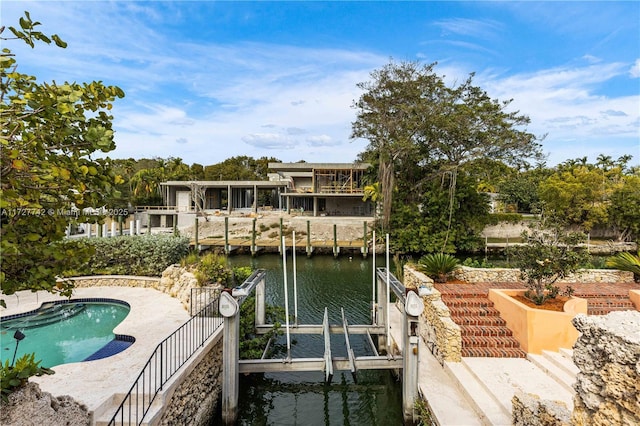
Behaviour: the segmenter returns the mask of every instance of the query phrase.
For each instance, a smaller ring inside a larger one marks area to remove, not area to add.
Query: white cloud
[[[635,63],[630,67],[629,71],[629,75],[633,78],[640,78],[640,58],[638,59],[636,59]]]
[[[527,130],[539,136],[547,134],[547,138],[543,142],[544,149],[551,154],[550,163],[556,163],[565,159],[581,157],[587,155],[596,156],[601,153],[609,153],[613,148],[615,157],[627,153],[637,157],[640,134],[637,124],[639,117],[640,94],[616,97],[608,97],[598,93],[598,88],[610,80],[625,75],[625,66],[619,63],[601,63],[582,67],[566,68],[560,67],[532,73],[514,75],[505,77],[495,76],[479,76],[479,84],[488,91],[491,96],[500,99],[514,99],[509,109],[518,110],[532,118]]]

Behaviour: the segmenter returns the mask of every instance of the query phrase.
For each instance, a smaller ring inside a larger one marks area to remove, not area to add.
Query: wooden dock
[[[357,250],[366,258],[369,250],[369,241],[366,221],[363,222],[363,229],[362,238],[338,239],[337,224],[333,224],[333,238],[313,238],[311,234],[311,223],[307,220],[307,231],[299,234],[285,232],[281,218],[277,237],[273,235],[268,238],[263,238],[256,228],[256,219],[253,220],[251,234],[239,237],[230,235],[228,218],[225,218],[224,236],[211,237],[207,236],[199,237],[198,221],[195,222],[195,234],[190,242],[190,246],[202,251],[211,248],[220,248],[227,254],[243,249],[248,249],[252,255],[265,250],[276,250],[281,253],[282,249],[282,239],[287,249],[293,247],[293,237],[295,236],[296,251],[306,252],[309,257],[316,250],[330,250],[336,258],[342,250],[352,251]]]
[[[213,247],[222,249],[227,253],[231,253],[239,249],[247,249],[253,254],[266,249],[281,251],[281,245],[279,241],[275,239],[257,239],[253,240],[250,238],[231,238],[227,239],[218,237],[214,238],[209,237],[198,239],[197,243],[200,249],[204,249]],[[334,255],[338,255],[341,249],[358,250],[366,257],[368,253],[368,248],[364,239],[344,240],[337,240],[329,239],[308,241],[304,236],[303,238],[296,238],[296,250],[305,252],[310,256],[315,249],[331,250]],[[293,238],[285,238],[285,244],[288,250],[293,246]],[[196,240],[192,239],[190,242],[191,247],[196,247]]]

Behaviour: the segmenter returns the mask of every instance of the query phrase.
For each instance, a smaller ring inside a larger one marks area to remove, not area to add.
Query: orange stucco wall
[[[640,311],[640,290],[630,290],[629,295],[629,297],[634,305],[636,310]]]
[[[570,322],[577,313],[587,313],[587,300],[579,298],[573,298],[566,303],[564,307],[565,312],[561,312],[530,308],[514,299],[510,296],[523,294],[525,290],[502,290],[490,289],[489,298],[500,312],[501,317],[505,320],[508,328],[512,330],[514,337],[520,342],[522,349],[529,353],[539,354],[544,350],[556,351],[560,348],[571,348],[577,339],[579,334]]]

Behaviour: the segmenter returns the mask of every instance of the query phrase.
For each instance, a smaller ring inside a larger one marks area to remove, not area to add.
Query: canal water
[[[324,384],[324,372],[274,373],[246,375],[240,377],[239,415],[237,424],[249,426],[268,425],[280,426],[295,425],[311,425],[390,426],[403,424],[401,383],[391,371],[358,371],[354,379],[349,371],[335,371],[332,384]],[[297,271],[298,318],[300,324],[322,324],[324,308],[328,308],[330,324],[342,324],[341,307],[349,324],[370,324],[370,312],[372,293],[372,257],[365,259],[358,255],[343,255],[336,259],[330,255],[314,256],[308,259],[303,253],[296,257]],[[254,257],[239,255],[229,257],[230,266],[250,266],[267,270],[266,293],[267,303],[284,307],[284,298],[282,256],[275,254],[265,254]],[[292,357],[322,357],[324,352],[324,338],[320,335],[292,335]],[[349,340],[356,356],[374,355],[364,336],[351,335]],[[332,334],[332,351],[334,356],[346,356],[345,336]],[[292,258],[290,252],[287,260],[290,316],[294,314]],[[376,266],[384,266],[384,257],[377,257]],[[283,336],[278,343],[286,345],[286,340]]]

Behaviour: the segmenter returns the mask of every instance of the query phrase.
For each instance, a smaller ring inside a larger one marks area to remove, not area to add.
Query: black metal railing
[[[223,318],[218,315],[218,298],[214,297],[205,307],[201,309],[189,320],[158,345],[110,421],[108,425],[140,425],[148,412],[157,395],[170,378],[183,366],[204,343],[223,323]]]
[[[194,316],[194,312],[195,313],[199,312],[211,303],[215,299],[216,301],[218,297],[222,287],[202,286],[204,287],[195,287],[191,288],[190,297],[190,309],[189,307],[190,316]]]

